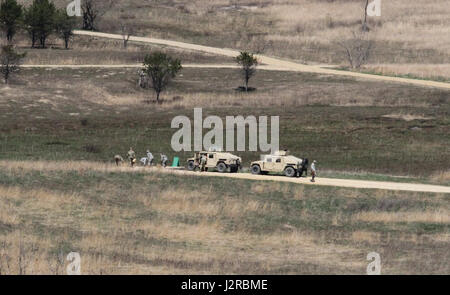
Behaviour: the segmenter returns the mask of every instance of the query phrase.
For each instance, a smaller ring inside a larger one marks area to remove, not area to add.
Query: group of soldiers
[[[195,163],[194,172],[198,167],[201,172],[207,171],[206,165],[207,163],[207,158],[206,154],[200,154],[200,156],[195,159]],[[153,154],[147,149],[146,154],[147,156],[140,159],[140,162],[145,166],[152,166],[154,158]],[[304,173],[307,178],[307,173],[309,162],[310,161],[306,158],[302,161],[301,168],[302,169],[298,169],[296,177],[302,177]],[[131,146],[127,154],[127,157],[132,168],[136,163],[136,154]],[[316,172],[316,166],[317,162],[315,159],[312,163],[310,168],[311,172],[311,182],[315,182]],[[161,158],[161,166],[165,168],[167,166],[168,158],[165,154],[160,154]],[[114,158],[116,164],[118,167],[120,163],[124,161],[120,155],[116,155]]]
[[[203,154],[199,156],[201,157],[196,158],[194,164],[195,165],[194,170],[195,171],[198,169],[196,168],[200,169],[200,172],[204,172],[207,171],[206,165],[207,163],[207,158],[206,154]]]
[[[150,150],[146,150],[146,157],[141,158],[140,161],[144,166],[152,166],[154,163],[154,157]],[[127,152],[127,157],[130,165],[132,168],[136,164],[137,160],[136,154],[132,147],[129,148],[131,149]],[[161,158],[161,165],[162,167],[166,167],[168,162],[168,157],[164,154],[160,154]],[[116,165],[119,166],[121,162],[125,161],[124,160],[120,155],[116,155],[114,158]]]

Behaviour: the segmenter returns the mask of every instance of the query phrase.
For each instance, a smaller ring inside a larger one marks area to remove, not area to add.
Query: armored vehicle
[[[278,151],[273,154],[267,155],[262,155],[260,161],[255,161],[251,163],[251,170],[252,174],[266,174],[270,172],[275,173],[282,173],[289,177],[294,177],[301,168],[303,160],[294,156],[288,155],[288,151]]]
[[[210,152],[203,151],[201,152],[196,152],[193,158],[189,158],[187,161],[188,163],[186,168],[190,171],[194,171],[198,167],[200,162],[200,158],[205,155],[207,160],[205,165],[206,169],[212,168],[216,168],[218,172],[223,173],[228,171],[232,173],[236,173],[241,166],[241,158],[230,153],[224,152],[214,152],[216,151]]]

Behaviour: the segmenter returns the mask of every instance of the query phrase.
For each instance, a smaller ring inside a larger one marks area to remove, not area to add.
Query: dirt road
[[[422,80],[412,79],[368,74],[330,69],[323,65],[318,66],[312,65],[305,65],[277,58],[269,57],[262,55],[257,55],[259,61],[267,66],[285,70],[323,74],[331,75],[346,76],[357,78],[379,80],[388,82],[403,83],[420,86],[443,88],[444,89],[450,89],[450,83]],[[239,51],[231,49],[218,48],[207,46],[175,41],[153,38],[131,36],[129,40],[136,42],[149,43],[163,45],[185,49],[232,57],[236,57],[239,53]],[[118,40],[122,40],[122,35],[77,30],[73,32],[77,35],[80,35]]]
[[[291,178],[283,176],[261,175],[255,175],[244,173],[235,173],[199,172],[191,172],[183,170],[172,171],[177,174],[202,176],[217,177],[223,177],[241,179],[264,181],[270,181],[287,182],[301,184],[323,186],[329,186],[353,188],[378,189],[386,190],[405,191],[422,192],[445,193],[450,193],[450,186],[444,186],[423,184],[403,183],[391,182],[371,181],[347,179],[321,178],[317,178],[315,183],[311,183],[310,178]]]
[[[65,68],[75,69],[94,68],[114,69],[123,68],[143,68],[142,64],[116,64],[112,65],[106,64],[91,64],[75,65],[53,64],[27,64],[25,65],[20,65],[20,67],[25,68],[48,68],[52,69]],[[183,64],[183,68],[215,68],[232,69],[239,68],[239,66],[231,64]],[[283,71],[291,71],[280,67],[276,67],[267,65],[262,65],[258,68],[262,70]]]

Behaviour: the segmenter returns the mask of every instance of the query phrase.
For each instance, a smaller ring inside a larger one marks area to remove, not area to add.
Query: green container
[[[174,157],[172,167],[179,167],[179,157]]]

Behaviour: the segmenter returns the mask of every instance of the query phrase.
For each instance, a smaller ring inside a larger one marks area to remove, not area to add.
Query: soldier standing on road
[[[305,157],[302,163],[302,167],[300,175],[301,178],[303,176],[303,172],[305,172],[305,177],[307,177],[307,171],[309,163],[309,160],[306,158]]]
[[[193,170],[194,172],[198,169],[196,168],[200,169],[200,161],[199,154],[196,153],[195,155],[194,162],[194,168]]]
[[[297,167],[297,169],[295,175],[296,178],[301,177],[303,169],[303,164],[304,160],[300,161],[302,162],[298,162]]]
[[[316,170],[316,166],[317,162],[315,159],[311,165],[311,173],[312,177],[311,182],[315,182]]]
[[[202,154],[200,160],[201,170],[199,171],[204,172],[206,169],[206,164],[207,160],[206,155],[203,154],[203,156]]]
[[[130,162],[131,167],[134,167],[134,165],[136,161],[136,157],[135,152],[134,152],[132,147],[130,147],[130,149],[127,154],[128,156],[128,158]]]
[[[147,151],[147,164],[148,166],[152,166],[154,157],[153,157],[152,153],[148,150]]]
[[[162,154],[161,155],[161,163],[162,167],[163,167],[165,168],[167,164],[168,158],[166,155]]]

